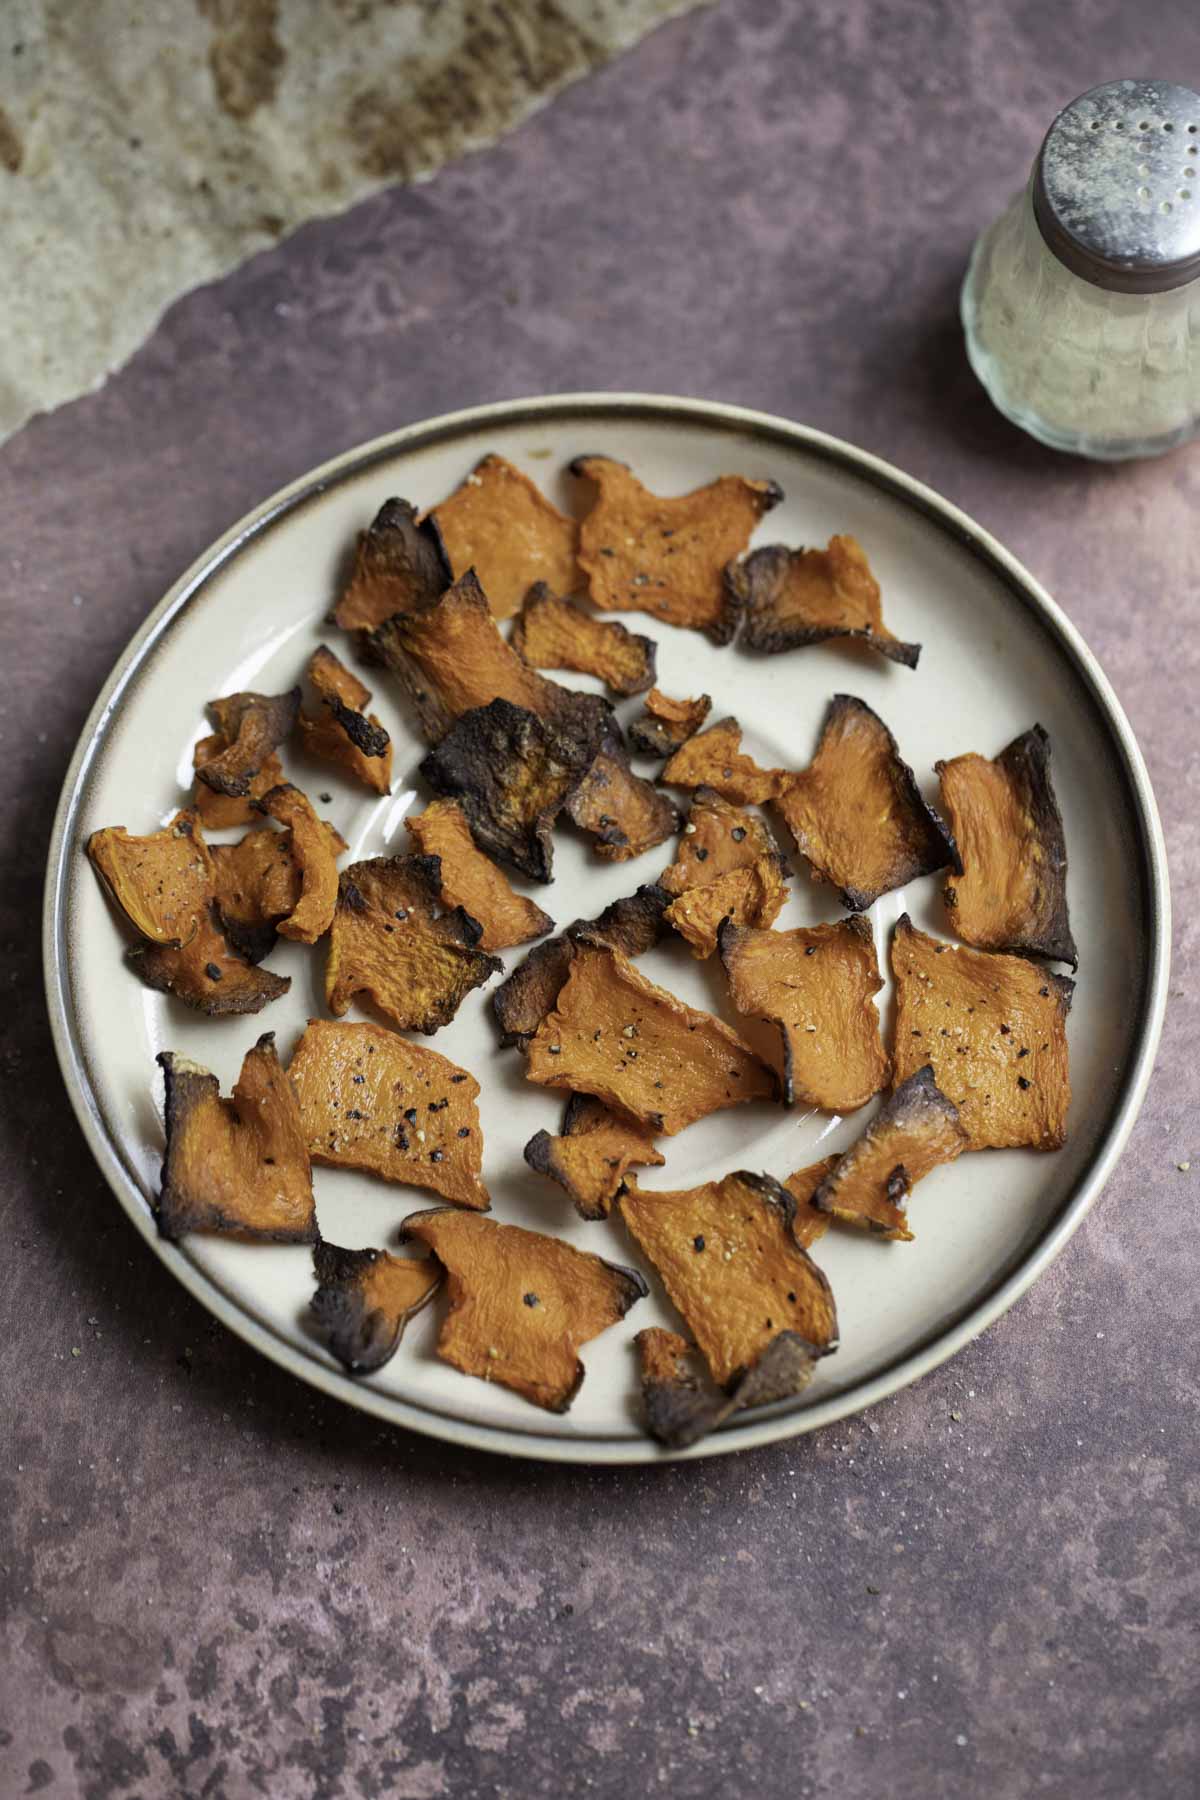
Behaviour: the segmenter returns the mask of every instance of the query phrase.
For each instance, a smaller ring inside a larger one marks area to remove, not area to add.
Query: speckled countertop
[[[1190,0],[965,6],[745,0],[683,18],[544,112],[495,150],[300,234],[175,308],[132,365],[97,395],[30,426],[0,453],[4,828],[1,1202],[4,1214],[0,1794],[108,1797],[627,1796],[991,1800],[1185,1800],[1200,1786],[1200,1377],[1197,1370],[1200,761],[1198,452],[1132,468],[1087,467],[1034,447],[992,414],[964,364],[955,295],[972,235],[1016,186],[1055,108],[1101,78],[1178,71],[1197,42]],[[77,731],[118,649],[178,571],[243,509],[317,460],[399,423],[479,400],[587,386],[681,391],[777,410],[858,441],[933,483],[998,534],[1056,594],[1102,659],[1145,747],[1172,852],[1177,931],[1172,1004],[1150,1099],[1106,1196],[1049,1276],[964,1356],[872,1414],[814,1438],[733,1459],[626,1473],[509,1464],[396,1434],[306,1390],[213,1325],[142,1248],[100,1179],[66,1108],[43,1015],[36,940],[43,862],[54,801]]]

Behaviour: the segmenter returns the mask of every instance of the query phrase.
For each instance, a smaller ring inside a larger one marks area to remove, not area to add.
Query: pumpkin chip
[[[824,1234],[830,1222],[830,1215],[816,1209],[812,1203],[813,1195],[836,1166],[840,1158],[836,1153],[792,1174],[783,1184],[796,1203],[792,1234],[798,1244],[806,1249]]]
[[[781,1039],[784,1105],[811,1105],[827,1112],[850,1113],[861,1106],[888,1083],[892,1067],[881,1042],[879,1016],[873,997],[883,987],[870,926],[859,914],[836,923],[783,931],[741,928],[733,919],[720,926],[719,949],[737,1012],[764,1019],[778,1026]]]
[[[279,934],[289,939],[312,945],[331,928],[338,893],[337,846],[343,840],[324,822],[320,820],[306,795],[292,783],[283,783],[256,802],[256,809],[290,830],[290,851],[300,872],[300,895],[290,913],[276,924]]]
[[[277,753],[273,750],[264,759],[258,771],[250,779],[245,796],[230,796],[216,791],[197,778],[194,783],[191,807],[206,830],[217,830],[255,824],[259,821],[252,802],[286,779],[282,763]],[[220,732],[200,738],[193,750],[193,769],[213,760],[229,747],[229,740]]]
[[[478,847],[532,879],[548,883],[552,878],[553,856],[552,830],[555,819],[571,797],[592,762],[597,747],[595,737],[583,742],[548,725],[536,714],[501,698],[464,714],[420,764],[420,772],[437,793],[458,801]]]
[[[724,924],[768,928],[777,917],[787,899],[786,877],[788,865],[774,852],[745,867],[730,870],[702,886],[688,890],[673,900],[664,917],[691,947],[693,956],[702,959],[711,956],[718,946],[718,935]]]
[[[469,569],[424,612],[391,616],[370,637],[373,656],[398,676],[415,708],[425,737],[435,745],[461,716],[499,697],[544,717],[571,720],[581,715],[576,701],[603,710],[603,703],[593,696],[573,695],[524,663],[502,636],[474,571]]]
[[[310,1020],[292,1056],[289,1073],[296,1091],[308,1150],[314,1162],[368,1172],[388,1180],[430,1189],[454,1204],[487,1212],[491,1200],[481,1175],[483,1142],[477,1107],[480,1085],[468,1072],[434,1050],[410,1042],[378,1024]]]
[[[781,777],[775,802],[797,844],[811,864],[814,879],[828,881],[840,889],[842,902],[852,911],[866,910],[881,894],[957,861],[954,839],[935,811],[923,801],[910,767],[902,760],[891,732],[870,707],[852,695],[836,695],[828,711],[816,755],[806,770]]]
[[[836,1349],[839,1331],[834,1300],[827,1278],[793,1237],[794,1199],[772,1177],[740,1171],[690,1189],[652,1192],[629,1183],[618,1204],[629,1232],[658,1272],[669,1297],[688,1325],[714,1380],[725,1392],[759,1364],[769,1346],[783,1334],[799,1340],[803,1346],[798,1373],[807,1379],[812,1361]],[[760,1397],[776,1399],[796,1390],[790,1387]]]
[[[810,1204],[816,1209],[889,1240],[912,1241],[905,1214],[912,1187],[935,1167],[954,1160],[970,1145],[957,1109],[936,1084],[932,1067],[927,1063],[902,1081],[859,1138],[815,1189]]]
[[[197,779],[218,794],[236,798],[248,798],[253,778],[261,773],[265,761],[292,732],[299,712],[301,689],[297,687],[284,694],[268,696],[252,692],[240,692],[208,703],[223,745],[208,760],[195,764]]]
[[[276,1054],[273,1033],[266,1033],[246,1055],[231,1097],[223,1100],[215,1074],[169,1050],[156,1057],[164,1072],[166,1149],[156,1214],[161,1235],[175,1241],[191,1231],[231,1234],[244,1239],[278,1243],[314,1243],[318,1235],[310,1166],[296,1096]]]
[[[667,758],[700,729],[712,709],[711,697],[704,693],[695,699],[675,700],[654,687],[647,694],[642,712],[629,727],[629,738],[634,750],[648,757]]]
[[[943,801],[958,847],[963,873],[945,885],[943,896],[954,931],[965,943],[982,950],[1015,952],[1078,964],[1078,955],[1069,922],[1066,891],[1067,859],[1062,820],[1050,776],[1050,739],[1037,724],[1012,742],[993,760],[972,753],[936,763]]]
[[[595,482],[599,493],[580,530],[578,563],[589,578],[590,599],[603,611],[643,610],[673,625],[704,630],[716,644],[728,643],[733,627],[726,617],[723,571],[727,563],[743,553],[760,518],[784,497],[777,483],[727,475],[683,497],[660,497],[648,491],[624,464],[602,456],[581,456],[571,464],[572,473]]]
[[[666,929],[664,915],[669,896],[657,884],[644,884],[636,893],[613,902],[593,920],[577,920],[564,932],[530,950],[494,993],[493,1006],[501,1030],[501,1045],[525,1048],[530,1038],[553,1007],[569,973],[578,937],[603,942],[633,958],[656,946]]]
[[[443,1280],[441,1267],[431,1258],[402,1258],[378,1249],[343,1249],[323,1241],[314,1246],[313,1261],[317,1287],[310,1305],[315,1321],[328,1340],[331,1352],[353,1373],[371,1373],[386,1364],[396,1352],[408,1321],[432,1300]]]
[[[632,633],[617,621],[600,619],[590,608],[559,596],[542,581],[530,588],[510,635],[510,646],[533,668],[570,670],[594,676],[618,696],[633,696],[653,687],[657,646],[650,638]]]
[[[778,1089],[773,1071],[726,1024],[709,1014],[692,1008],[642,976],[624,955],[597,940],[578,940],[569,973],[555,1005],[528,1043],[526,1075],[534,1083],[588,1093],[658,1133],[670,1136],[715,1111],[753,1099],[775,1099]]]
[[[661,1166],[666,1158],[652,1145],[650,1132],[637,1122],[617,1115],[591,1096],[574,1094],[566,1104],[561,1135],[555,1138],[542,1129],[525,1146],[524,1157],[530,1167],[564,1187],[581,1216],[592,1221],[607,1218],[630,1166]]]
[[[530,941],[553,929],[554,921],[530,899],[516,892],[500,869],[476,847],[463,809],[453,800],[432,801],[421,814],[406,817],[406,827],[421,854],[439,858],[443,896],[451,906],[460,906],[483,927],[479,946],[489,952]]]
[[[180,947],[195,937],[213,891],[214,875],[213,862],[194,811],[183,810],[164,828],[146,836],[131,836],[123,826],[97,830],[89,836],[85,850],[110,898],[141,937],[160,945]]]
[[[1064,1145],[1071,1094],[1066,1023],[1075,984],[1067,977],[1048,973],[1024,957],[954,947],[915,929],[906,914],[897,923],[892,945],[892,964],[897,984],[895,1078],[900,1083],[924,1063],[931,1063],[938,1086],[958,1108],[970,1150],[1024,1146],[1049,1152]]]
[[[278,923],[293,912],[301,896],[301,870],[293,849],[291,832],[262,829],[249,832],[235,844],[215,845],[211,848],[216,904],[221,927],[235,948],[252,964],[261,961],[275,945]]]
[[[424,1242],[447,1271],[448,1308],[437,1344],[440,1357],[463,1372],[506,1386],[547,1411],[565,1413],[580,1388],[585,1374],[577,1349],[616,1322],[648,1291],[644,1279],[636,1272],[574,1248],[561,1239],[449,1209],[436,1209],[411,1215],[402,1225],[402,1239]]]
[[[126,961],[147,987],[172,994],[185,1004],[214,1017],[255,1013],[290,990],[291,979],[254,966],[228,939],[215,916],[215,907],[211,903],[200,916],[196,933],[182,948],[148,943],[135,945],[126,951]]]
[[[439,860],[434,857],[399,856],[359,862],[348,867],[340,877],[326,969],[326,1000],[335,1018],[344,1015],[355,996],[365,994],[399,1029],[431,1034],[453,1019],[464,997],[503,968],[499,959],[476,948],[481,932],[478,923],[460,908],[443,911]]]
[[[573,824],[594,837],[593,853],[605,861],[628,861],[663,842],[679,829],[679,813],[673,802],[652,783],[633,773],[618,730],[610,722],[597,754],[565,805]]]
[[[665,784],[694,789],[706,787],[726,799],[738,804],[759,804],[774,797],[781,782],[789,778],[779,770],[763,770],[751,757],[740,752],[741,728],[736,718],[727,718],[687,741],[670,759],[659,777]]]
[[[660,885],[674,897],[714,882],[727,873],[752,867],[762,859],[778,855],[777,847],[763,820],[726,801],[713,789],[702,787],[695,789],[674,862],[660,877]]]
[[[811,1379],[817,1365],[810,1346],[794,1332],[780,1332],[768,1345],[753,1368],[734,1381],[728,1394],[714,1384],[696,1347],[679,1334],[656,1326],[638,1332],[633,1341],[639,1357],[644,1419],[648,1433],[671,1450],[689,1448],[738,1411],[801,1392]]]
[[[323,706],[316,715],[301,711],[298,721],[302,742],[311,755],[335,765],[377,793],[387,795],[390,791],[393,752],[390,737],[376,716],[364,712],[372,693],[328,648],[322,645],[312,654],[306,673]]]
[[[415,508],[406,500],[391,497],[383,504],[370,527],[358,535],[352,573],[337,602],[332,617],[342,629],[369,632],[395,614],[421,610],[433,605],[452,581],[452,574],[436,531],[428,521],[419,521]]]
[[[883,625],[880,590],[861,545],[852,536],[834,535],[825,549],[790,549],[781,545],[761,548],[725,570],[725,584],[729,607],[743,622],[740,646],[765,653],[777,653],[838,638],[863,641],[891,660],[916,669],[921,645],[901,642]]]
[[[543,582],[555,593],[570,594],[582,584],[576,557],[578,529],[575,521],[558,511],[528,476],[499,455],[487,455],[454,493],[429,513],[456,578],[474,568],[498,619],[514,614],[532,583]]]

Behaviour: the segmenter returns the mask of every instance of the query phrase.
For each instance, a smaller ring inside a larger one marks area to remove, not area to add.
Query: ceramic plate
[[[1060,1153],[982,1152],[931,1174],[909,1207],[917,1241],[896,1245],[833,1229],[815,1249],[837,1296],[842,1342],[803,1398],[736,1418],[692,1454],[724,1452],[813,1429],[873,1403],[943,1361],[1006,1309],[1060,1249],[1111,1172],[1142,1099],[1160,1026],[1167,977],[1168,901],[1163,843],[1146,772],[1129,727],[1097,663],[1054,603],[1000,546],[937,495],[858,449],[776,418],[691,401],[605,395],[559,397],[490,407],[411,427],[336,459],[265,503],[208,551],[153,612],[113,670],[78,746],[60,803],[49,868],[45,938],[50,1007],[66,1084],[93,1149],[120,1202],[158,1255],[213,1314],[298,1376],[389,1421],[451,1440],[517,1454],[578,1461],[640,1462],[664,1455],[638,1428],[635,1330],[672,1317],[653,1278],[650,1297],[583,1352],[588,1376],[568,1415],[555,1417],[435,1359],[438,1306],[416,1319],[393,1361],[370,1380],[351,1380],[307,1329],[310,1252],[193,1237],[178,1248],[160,1241],[150,1212],[162,1151],[160,1049],[177,1048],[218,1072],[226,1092],[256,1035],[273,1028],[285,1059],[309,1015],[322,1015],[323,954],[283,943],[268,964],[293,978],[291,993],[255,1018],[207,1019],[142,986],[122,963],[124,940],[82,851],[91,830],[118,823],[139,834],[162,825],[183,801],[208,698],[244,688],[273,692],[293,685],[314,645],[340,635],[324,623],[349,544],[390,494],[427,506],[448,494],[489,450],[511,458],[567,510],[587,506],[565,467],[581,451],[622,458],[656,491],[679,494],[726,472],[777,479],[787,498],[760,526],[756,541],[823,544],[832,532],[852,532],[866,546],[882,586],[890,629],[925,646],[916,673],[856,649],[824,645],[764,660],[634,615],[626,623],[659,641],[659,682],[669,694],[712,693],[715,717],[737,714],[751,755],[768,766],[802,766],[810,758],[831,693],[857,693],[884,717],[931,798],[934,760],[972,750],[992,755],[1036,719],[1049,730],[1070,858],[1069,902],[1082,965],[1069,1027],[1074,1093],[1068,1146]],[[433,1045],[477,1074],[494,1217],[548,1231],[626,1263],[640,1260],[619,1222],[583,1223],[560,1189],[526,1169],[521,1149],[538,1127],[559,1128],[560,1098],[523,1082],[520,1053],[498,1050],[488,990],[474,992]],[[646,1187],[685,1187],[739,1166],[785,1176],[857,1137],[869,1110],[848,1119],[755,1104],[716,1115],[668,1142],[666,1168],[645,1172]],[[402,850],[422,746],[385,674],[373,672],[374,706],[396,741],[394,795],[380,800],[291,753],[288,771],[326,804],[355,858]],[[388,1245],[402,1217],[437,1198],[331,1168],[315,1171],[321,1231],[342,1246]],[[561,924],[592,913],[665,867],[671,846],[624,865],[604,865],[566,828],[556,834],[555,882],[536,896]],[[731,1018],[719,971],[676,944],[652,952],[640,966],[686,1000]],[[870,913],[883,969],[892,923],[906,909],[923,928],[945,929],[935,876],[883,897]],[[838,918],[834,890],[809,881],[801,864],[780,928]]]

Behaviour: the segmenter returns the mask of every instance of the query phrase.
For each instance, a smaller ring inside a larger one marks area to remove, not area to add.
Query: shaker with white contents
[[[998,409],[1038,439],[1058,449],[1109,460],[1155,455],[1181,444],[1200,427],[1200,95],[1169,82],[1128,80],[1093,88],[1056,117],[1042,145],[1027,187],[976,242],[962,295],[962,314],[971,364]]]

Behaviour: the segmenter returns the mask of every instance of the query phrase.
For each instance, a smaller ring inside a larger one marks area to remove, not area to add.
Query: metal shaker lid
[[[1200,276],[1200,125],[1200,95],[1170,82],[1124,80],[1096,87],[1075,100],[1052,122],[1033,171],[1034,214],[1048,247],[1074,274],[1111,291],[1146,294],[1174,289]]]

